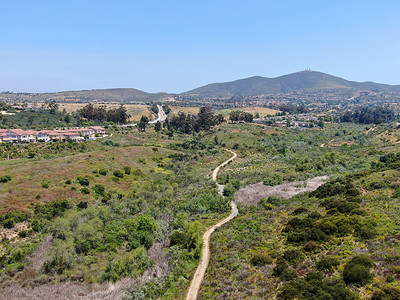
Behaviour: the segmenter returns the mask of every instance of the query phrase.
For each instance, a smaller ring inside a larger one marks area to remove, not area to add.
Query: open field
[[[170,106],[172,114],[176,114],[180,112],[183,112],[187,114],[197,114],[199,111],[199,107],[194,107],[176,106]]]
[[[150,116],[150,119],[153,119],[154,115],[150,112],[149,107],[150,106],[138,104],[124,104],[124,106],[127,110],[128,114],[131,115],[130,119],[128,120],[133,121],[139,121],[142,115],[143,116]],[[60,103],[59,105],[59,109],[61,110],[65,109],[67,113],[72,113],[80,109],[84,106],[88,104],[86,103]],[[102,104],[100,105],[105,105],[108,109],[112,108],[116,108],[120,106],[120,103],[105,103],[107,104]]]
[[[274,110],[269,108],[261,107],[239,107],[237,108],[230,109],[214,110],[215,113],[221,113],[224,117],[228,117],[231,112],[237,110],[248,112],[254,115],[259,112],[260,117],[264,117],[268,115],[274,115],[279,112],[278,110]],[[172,111],[172,113],[185,112],[183,113],[197,114],[199,111],[199,107],[195,107],[175,106],[170,106]]]
[[[264,117],[268,115],[274,115],[280,111],[264,107],[238,107],[240,108],[236,108],[224,109],[220,110],[219,113],[223,114],[224,117],[229,116],[229,114],[233,111],[238,110],[250,113],[254,115],[257,113],[259,113],[260,117]]]

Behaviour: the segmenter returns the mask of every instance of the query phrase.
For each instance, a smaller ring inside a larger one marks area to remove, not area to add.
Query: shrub
[[[328,255],[323,257],[318,261],[317,262],[316,266],[318,271],[331,271],[338,266],[339,266],[340,263],[338,257]]]
[[[368,268],[362,265],[356,264],[352,265],[346,265],[343,272],[343,280],[344,280],[346,284],[354,284],[360,286],[364,285],[371,281],[373,277],[373,275]]]
[[[281,184],[283,180],[281,175],[276,173],[266,178],[263,183],[268,186],[273,186]]]
[[[14,227],[15,223],[15,222],[14,218],[8,218],[10,219],[6,219],[3,223],[4,228],[8,228],[9,229]]]
[[[287,261],[281,257],[277,259],[276,265],[273,269],[273,273],[272,274],[273,276],[277,276],[279,277],[283,272],[285,270],[289,268]]]
[[[104,186],[100,184],[97,184],[92,188],[96,194],[103,196],[105,193],[105,188]]]
[[[280,275],[279,278],[284,281],[289,281],[295,279],[297,277],[297,273],[296,270],[289,268],[288,268],[284,270],[283,271]]]
[[[303,207],[300,207],[296,209],[291,213],[294,215],[299,215],[303,213],[307,213],[308,211],[308,209]]]
[[[108,171],[104,169],[100,169],[98,172],[99,174],[104,176],[107,175]]]
[[[90,182],[88,178],[86,177],[82,177],[81,176],[77,177],[77,179],[78,183],[82,186],[89,186]]]
[[[1,177],[0,178],[0,183],[5,183],[11,181],[11,176],[9,175],[5,175]]]
[[[346,263],[343,273],[343,279],[346,284],[354,284],[360,286],[365,285],[373,279],[373,274],[369,271],[374,265],[374,263],[370,256],[365,254],[361,254],[353,257],[350,261]]]
[[[377,233],[375,229],[367,226],[363,226],[355,230],[354,235],[362,240],[365,240],[372,239],[377,236]]]
[[[25,221],[27,219],[27,215],[24,213],[18,210],[12,210],[14,211],[10,211],[5,214],[4,219],[6,219],[13,218],[15,221],[17,223]]]
[[[88,206],[88,202],[86,201],[82,201],[78,203],[77,206],[78,208],[82,209],[86,209]]]
[[[65,181],[65,184],[71,184],[73,182],[69,179]]]
[[[90,194],[90,190],[86,187],[84,187],[80,189],[81,193],[84,194]]]
[[[124,169],[124,173],[128,175],[132,174],[131,173],[131,168],[128,166],[126,166],[122,169]]]
[[[271,205],[278,206],[282,204],[282,198],[275,196],[269,196],[267,200],[267,202],[271,204]]]
[[[22,230],[24,231],[20,231],[18,234],[19,237],[23,238],[27,237],[28,233],[26,230]]]
[[[119,170],[115,170],[117,171],[114,171],[113,175],[116,177],[121,178],[125,177],[124,176],[124,174]]]
[[[313,241],[311,241],[307,243],[303,248],[304,251],[307,252],[312,253],[316,252],[320,248],[318,244]]]
[[[114,282],[123,277],[129,276],[134,278],[139,276],[151,265],[151,261],[144,248],[140,247],[127,253],[125,257],[111,261],[108,265],[102,277],[102,281],[110,281]]]
[[[298,249],[294,249],[292,250],[288,250],[284,252],[283,257],[285,260],[289,262],[289,264],[293,265],[297,265],[304,260],[305,257],[302,251]]]
[[[226,197],[232,196],[236,191],[235,187],[231,184],[229,183],[227,184],[226,184],[223,191],[223,195]]]
[[[262,266],[272,264],[273,261],[272,260],[270,256],[265,253],[259,252],[257,252],[253,254],[251,258],[250,263],[255,266]]]
[[[49,188],[49,184],[47,183],[43,183],[42,186],[42,188],[47,188],[45,189]]]

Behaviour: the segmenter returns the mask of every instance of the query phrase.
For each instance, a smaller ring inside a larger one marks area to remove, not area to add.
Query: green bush
[[[73,182],[69,179],[65,181],[65,184],[69,184],[68,185],[72,183]]]
[[[236,191],[236,189],[231,183],[227,183],[224,187],[223,191],[223,195],[226,197],[232,196]]]
[[[113,175],[118,178],[123,178],[124,176],[124,174],[119,170],[117,170],[113,172]]]
[[[128,175],[132,174],[131,173],[131,168],[128,166],[126,166],[122,169],[124,169],[124,173]]]
[[[24,230],[22,232],[21,230],[18,234],[19,237],[23,238],[27,237],[28,233],[28,231]]]
[[[107,175],[108,171],[104,169],[100,169],[98,172],[99,174],[104,176]]]
[[[14,218],[8,218],[10,219],[6,219],[3,223],[4,228],[6,228],[10,229],[14,227],[15,223],[15,222]]]
[[[5,175],[1,177],[0,178],[0,183],[5,183],[11,181],[11,176],[9,175]]]
[[[4,219],[6,219],[13,218],[15,221],[17,223],[25,221],[28,218],[26,214],[18,210],[12,210],[14,211],[10,211],[5,214]]]
[[[90,194],[90,190],[86,187],[84,187],[80,189],[81,193],[84,194]]]
[[[89,186],[90,182],[90,180],[86,177],[82,177],[81,176],[77,177],[77,179],[78,183],[82,186]]]
[[[294,250],[288,250],[284,252],[283,257],[289,264],[295,266],[302,262],[304,260],[305,256],[301,250],[297,249],[292,249]]]
[[[262,266],[272,264],[272,262],[273,262],[271,258],[268,254],[261,252],[257,252],[253,254],[250,260],[250,263],[254,266]]]
[[[375,265],[371,257],[365,254],[361,254],[353,257],[350,261],[346,263],[343,273],[343,279],[346,284],[354,284],[360,286],[364,285],[368,283],[373,279],[373,275],[369,270]]]
[[[281,175],[277,173],[274,174],[266,178],[263,183],[267,186],[275,186],[281,184],[283,180]]]
[[[143,274],[144,271],[151,265],[151,261],[144,248],[140,247],[127,253],[124,258],[115,259],[109,263],[102,277],[102,281],[110,281],[114,282],[121,278],[130,276],[128,277],[136,278]]]
[[[104,186],[100,184],[96,184],[92,189],[93,189],[95,193],[101,196],[104,196],[105,192],[105,188]]]
[[[303,207],[298,207],[300,208],[296,208],[292,213],[294,215],[299,215],[305,213],[307,213],[309,210],[308,209]]]
[[[368,226],[363,226],[359,228],[358,228],[354,231],[354,235],[362,240],[367,240],[375,238],[377,236],[377,232],[375,228],[372,228]]]
[[[289,268],[288,268],[284,270],[283,271],[280,275],[279,278],[284,281],[290,281],[296,278],[297,276],[297,274],[296,270]]]
[[[78,208],[82,209],[86,209],[88,206],[88,202],[86,201],[80,201],[77,205]]]
[[[49,184],[47,183],[43,183],[42,186],[42,188],[47,188],[45,189],[49,188]]]
[[[323,257],[318,261],[317,262],[316,266],[318,271],[331,271],[333,270],[340,265],[340,263],[338,257],[328,255]]]

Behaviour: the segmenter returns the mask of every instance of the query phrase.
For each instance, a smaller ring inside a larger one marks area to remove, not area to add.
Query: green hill
[[[168,97],[168,93],[148,93],[137,89],[129,88],[114,88],[110,89],[100,89],[76,91],[69,91],[50,93],[0,93],[0,100],[16,100],[39,101],[55,100],[59,102],[70,101],[85,101],[90,102],[94,101],[131,102],[137,102],[156,101]]]
[[[310,89],[315,90],[347,89],[370,90],[377,90],[387,92],[400,92],[400,85],[389,85],[370,82],[361,82],[349,81],[344,79],[320,72],[312,71],[303,71],[274,78],[269,78],[258,76],[238,80],[230,82],[220,83],[215,83],[200,87],[184,93],[181,95],[204,98],[229,97],[239,94],[243,96],[251,96],[263,94],[283,93]]]

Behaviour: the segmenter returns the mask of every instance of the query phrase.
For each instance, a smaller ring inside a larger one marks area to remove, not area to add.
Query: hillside
[[[76,91],[69,91],[50,93],[0,93],[0,100],[16,100],[39,101],[55,100],[59,102],[84,101],[97,101],[101,102],[105,101],[120,102],[142,102],[158,100],[168,97],[168,93],[148,93],[137,89],[129,88],[115,88],[111,89],[100,89]]]
[[[312,71],[303,71],[274,78],[269,78],[258,76],[238,80],[230,82],[220,83],[214,83],[203,86],[184,93],[181,95],[204,98],[229,97],[239,94],[243,96],[251,96],[263,94],[283,93],[310,89],[315,90],[349,89],[366,90],[377,90],[387,92],[400,92],[400,85],[389,85],[370,82],[361,82],[349,81],[344,79],[320,72]]]

